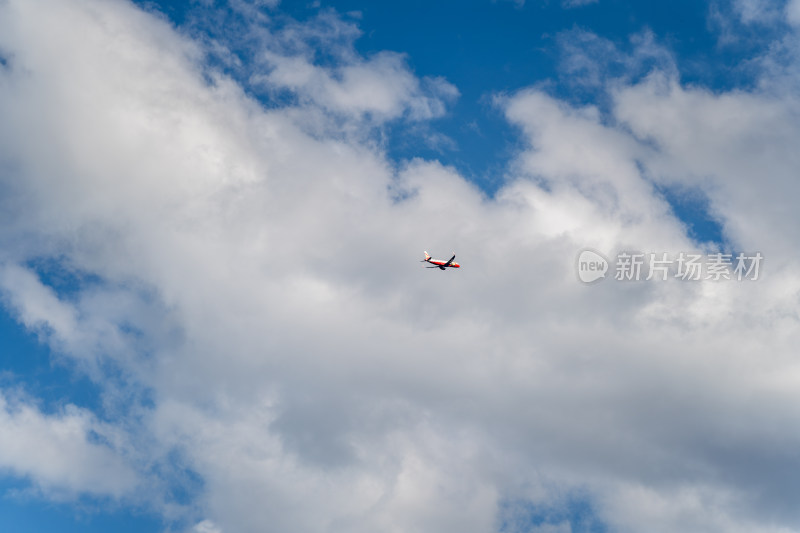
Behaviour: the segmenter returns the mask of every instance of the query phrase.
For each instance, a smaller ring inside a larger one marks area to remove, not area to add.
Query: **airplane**
[[[455,254],[447,261],[432,259],[430,255],[425,250],[425,258],[422,262],[426,262],[430,263],[435,266],[429,266],[425,268],[438,268],[444,270],[449,267],[450,268],[460,268],[460,265],[456,262],[454,262]]]

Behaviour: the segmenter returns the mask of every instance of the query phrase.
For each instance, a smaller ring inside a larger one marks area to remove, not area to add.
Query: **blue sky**
[[[547,83],[555,94],[580,102],[593,100],[594,95],[576,89],[560,67],[563,52],[559,46],[559,37],[574,31],[589,31],[612,42],[624,52],[630,51],[630,37],[648,30],[674,52],[689,81],[699,81],[713,88],[730,87],[742,82],[726,65],[737,62],[753,53],[752,49],[720,49],[707,19],[708,6],[698,2],[656,3],[643,5],[612,1],[565,9],[557,2],[533,2],[521,6],[515,2],[490,2],[471,2],[467,7],[461,2],[436,2],[371,3],[347,2],[319,3],[294,2],[281,4],[280,14],[303,22],[330,8],[360,27],[361,34],[354,42],[356,50],[367,56],[386,50],[404,53],[410,66],[419,76],[442,76],[457,86],[461,96],[448,113],[430,126],[454,139],[455,144],[443,154],[426,148],[424,143],[417,144],[399,128],[390,139],[395,157],[435,156],[460,167],[481,182],[493,179],[513,152],[516,137],[491,101],[494,94],[516,91],[534,84]],[[175,21],[185,20],[186,3],[162,2],[158,6]]]
[[[580,51],[593,55],[597,66],[608,78],[645,76],[662,58],[645,59],[633,70],[623,64],[625,56],[631,56],[638,40],[647,36],[665,49],[678,70],[681,81],[717,91],[751,87],[754,77],[746,62],[763,53],[772,41],[768,35],[749,33],[746,39],[723,44],[712,13],[731,10],[728,4],[685,1],[665,3],[635,3],[611,0],[567,7],[556,1],[519,3],[508,1],[470,2],[438,2],[369,3],[355,2],[284,2],[278,10],[266,9],[280,25],[289,18],[303,22],[330,10],[358,27],[360,33],[353,43],[355,50],[366,57],[388,50],[404,54],[410,68],[419,76],[444,77],[456,86],[461,95],[445,115],[428,124],[388,123],[385,147],[393,160],[405,160],[417,157],[437,159],[456,168],[491,195],[503,182],[508,163],[519,149],[519,133],[504,118],[494,99],[497,95],[510,94],[533,85],[542,85],[547,92],[574,104],[608,106],[603,87],[592,86],[584,72],[568,69],[570,54]],[[701,190],[664,190],[666,199],[672,204],[677,215],[690,226],[697,241],[722,242],[721,228],[705,208]],[[142,3],[161,11],[180,27],[192,18],[197,8],[192,4],[165,1]],[[443,135],[447,142],[429,142],[430,133]],[[241,55],[244,60],[254,51],[243,47]],[[595,41],[581,39],[589,34]]]
[[[776,456],[797,467],[796,411],[797,271],[795,193],[800,3],[753,0],[644,2],[477,1],[472,2],[26,1],[14,0],[0,12],[0,202],[0,527],[10,531],[124,531],[159,532],[453,530],[513,533],[639,531],[657,522],[660,531],[800,531],[792,497],[797,484],[774,466]],[[587,247],[605,252],[763,251],[769,269],[758,283],[606,283],[582,288],[570,268],[578,251]],[[455,249],[464,268],[449,277],[419,277],[417,262],[424,248],[437,257]]]

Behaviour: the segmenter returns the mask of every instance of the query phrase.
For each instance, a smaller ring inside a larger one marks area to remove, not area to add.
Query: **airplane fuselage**
[[[426,261],[432,264],[440,267],[443,268],[445,267],[460,268],[460,265],[456,262],[452,262],[448,264],[447,261],[440,260],[434,259],[428,259]]]

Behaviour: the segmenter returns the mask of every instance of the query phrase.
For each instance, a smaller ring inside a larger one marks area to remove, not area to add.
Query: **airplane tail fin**
[[[424,252],[425,258],[424,260],[427,261],[431,259],[431,257],[428,253],[427,251]]]

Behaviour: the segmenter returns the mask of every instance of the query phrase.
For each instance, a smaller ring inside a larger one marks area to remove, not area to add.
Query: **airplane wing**
[[[456,256],[454,254],[443,266],[447,267],[448,266],[453,262]]]

